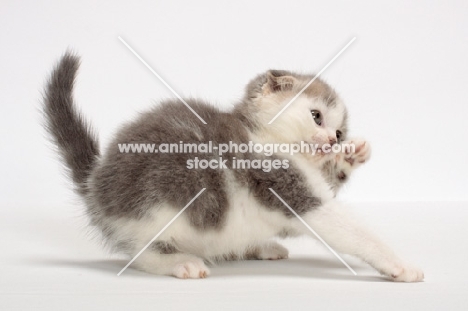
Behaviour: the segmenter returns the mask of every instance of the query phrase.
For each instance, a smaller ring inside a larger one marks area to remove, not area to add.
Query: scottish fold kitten
[[[205,278],[210,272],[207,264],[222,260],[239,259],[282,259],[288,257],[288,250],[271,239],[275,237],[296,236],[311,233],[272,192],[270,187],[336,251],[359,257],[388,278],[396,281],[411,282],[424,280],[422,271],[405,263],[396,256],[393,251],[351,217],[341,203],[335,199],[336,193],[354,170],[370,158],[370,145],[362,140],[352,140],[347,137],[347,111],[341,99],[331,87],[318,78],[271,124],[267,124],[314,76],[271,70],[259,75],[247,84],[244,98],[229,111],[222,111],[208,103],[195,99],[186,99],[188,103],[207,124],[203,124],[190,110],[177,100],[163,102],[122,127],[104,152],[98,147],[98,141],[89,124],[77,110],[72,95],[75,76],[79,66],[79,59],[71,53],[66,53],[53,71],[45,89],[44,104],[46,127],[58,149],[74,183],[77,192],[85,203],[91,225],[97,228],[112,250],[126,254],[132,258],[185,206],[205,187],[205,191],[132,263],[136,268],[155,274],[170,275],[180,278]],[[215,148],[225,143],[290,144],[301,142],[316,144],[319,149],[328,144],[333,145],[353,142],[356,147],[355,152],[329,153],[291,153],[278,151],[270,155],[231,150],[222,155],[226,167],[214,169],[190,168],[187,163],[196,157],[200,160],[218,160],[220,156],[216,151],[201,153],[123,152],[118,148],[123,144],[154,144],[158,146],[183,143],[196,144],[211,143]],[[240,160],[261,163],[277,160],[280,165],[265,171],[264,167],[232,168]]]

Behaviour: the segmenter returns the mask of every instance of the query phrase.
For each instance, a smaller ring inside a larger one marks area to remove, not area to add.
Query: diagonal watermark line
[[[188,108],[194,115],[198,117],[202,123],[206,125],[206,121],[197,114],[196,111],[191,108],[184,99],[179,96],[177,92],[170,87],[162,78],[161,76],[156,73],[146,61],[142,59],[142,58],[125,40],[120,36],[118,36],[118,38],[135,56],[153,73],[170,91]]]
[[[268,124],[272,124],[292,103],[295,100],[317,79],[341,54],[355,41],[356,37],[353,37],[332,59],[323,67],[307,85],[303,87],[304,88],[288,102],[268,123]]]
[[[300,217],[283,199],[271,188],[268,189],[287,207],[304,225],[316,236],[316,238],[319,240],[340,260],[354,275],[357,275],[357,273],[339,256],[318,234]]]
[[[155,240],[173,223],[190,205],[207,189],[203,188],[191,201],[187,203],[187,204],[181,211],[176,214],[166,226],[162,228],[158,234],[152,238],[150,242],[148,242],[140,252],[136,254],[132,260],[116,275],[119,276],[138,258]]]

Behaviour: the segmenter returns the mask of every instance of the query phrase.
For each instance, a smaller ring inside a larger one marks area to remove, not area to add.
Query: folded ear
[[[296,78],[291,75],[285,71],[275,70],[271,70],[266,73],[266,83],[262,86],[263,94],[266,95],[272,93],[291,90],[293,86],[297,82]]]

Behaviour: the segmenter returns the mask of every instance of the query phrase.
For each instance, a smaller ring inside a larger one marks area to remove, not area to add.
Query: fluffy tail
[[[89,124],[84,118],[81,113],[77,111],[72,96],[75,77],[79,66],[79,58],[70,52],[67,52],[61,59],[53,71],[46,85],[43,102],[44,103],[45,125],[46,130],[50,133],[52,140],[59,150],[62,159],[65,164],[78,192],[83,195],[87,193],[86,181],[96,162],[99,156],[98,142]]]

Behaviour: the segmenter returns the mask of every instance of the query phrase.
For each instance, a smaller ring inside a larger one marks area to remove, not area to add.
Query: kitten
[[[108,148],[101,154],[97,140],[90,126],[76,108],[72,96],[74,80],[79,66],[79,58],[67,52],[52,73],[45,90],[44,103],[46,126],[59,150],[79,194],[85,202],[91,225],[96,227],[113,250],[133,257],[203,188],[207,189],[134,261],[134,266],[149,273],[174,276],[180,278],[205,278],[210,272],[205,263],[234,259],[281,259],[289,257],[287,249],[270,239],[275,237],[296,236],[311,233],[269,189],[273,189],[335,250],[361,258],[381,273],[396,281],[413,282],[423,280],[423,272],[403,262],[383,243],[348,215],[342,204],[335,199],[336,193],[352,172],[369,158],[370,148],[366,141],[355,140],[356,152],[333,154],[318,154],[302,153],[291,155],[285,152],[277,152],[270,157],[260,153],[242,153],[233,149],[222,156],[228,169],[187,169],[187,161],[196,158],[208,160],[219,159],[218,153],[121,153],[117,145],[125,143],[206,143],[210,141],[216,146],[230,141],[234,143],[296,143],[302,141],[320,146],[347,143],[347,111],[342,101],[331,87],[318,78],[271,124],[267,123],[314,77],[285,71],[272,70],[258,76],[247,85],[245,97],[230,111],[224,112],[209,104],[195,99],[186,102],[207,122],[206,126],[178,100],[166,101],[121,128]],[[234,161],[239,160],[279,160],[288,164],[267,172],[261,168],[233,169]]]

